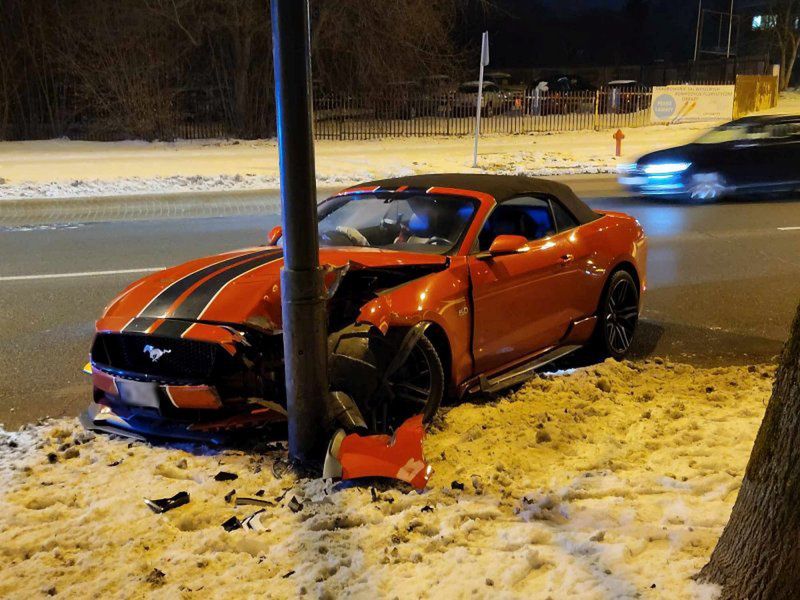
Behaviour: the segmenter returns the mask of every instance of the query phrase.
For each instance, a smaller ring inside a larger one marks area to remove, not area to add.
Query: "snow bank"
[[[210,191],[229,191],[278,188],[279,182],[277,146],[274,140],[245,141],[235,140],[178,141],[174,143],[112,142],[72,142],[68,140],[0,143],[0,199],[61,198]],[[371,179],[435,172],[481,172],[543,176],[615,172],[617,164],[611,130],[521,135],[488,135],[481,139],[479,169],[472,169],[472,140],[468,137],[411,138],[357,141],[317,141],[316,146],[317,183],[321,187],[340,187]],[[626,130],[625,150],[628,160],[651,150],[685,142],[699,135],[707,125],[657,126]]]
[[[607,363],[561,375],[542,376],[502,399],[452,408],[426,440],[426,453],[435,470],[429,489],[421,494],[379,483],[335,486],[281,472],[282,447],[266,445],[259,454],[185,446],[167,448],[84,433],[73,419],[55,420],[0,437],[0,598],[26,598],[43,593],[80,597],[114,596],[175,598],[197,592],[203,596],[335,597],[464,598],[714,598],[715,589],[690,580],[707,559],[730,512],[769,393],[773,367],[699,369],[657,360],[638,363]],[[220,524],[236,514],[241,520],[258,508],[225,501],[231,489],[239,496],[259,497],[272,503],[260,517],[264,531],[225,531]],[[171,496],[184,489],[192,496],[189,504],[157,516],[141,500]],[[223,470],[239,475],[235,481],[216,482],[214,475]],[[288,505],[295,498],[303,507],[294,513]]]

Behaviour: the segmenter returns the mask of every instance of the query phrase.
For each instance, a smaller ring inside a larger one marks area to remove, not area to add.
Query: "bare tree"
[[[769,0],[768,5],[769,14],[767,18],[774,21],[774,38],[780,54],[780,60],[781,72],[779,86],[781,91],[788,87],[800,47],[800,6],[800,0]]]
[[[784,348],[770,400],[753,448],[741,488],[730,518],[708,564],[701,571],[699,578],[723,586],[722,599],[777,600],[797,598],[800,591],[800,487],[800,306],[798,311],[791,329],[790,338]]]

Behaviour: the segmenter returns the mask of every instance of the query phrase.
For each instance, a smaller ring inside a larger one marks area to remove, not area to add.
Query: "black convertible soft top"
[[[546,194],[554,197],[565,206],[582,225],[601,217],[578,198],[568,186],[551,180],[515,175],[469,174],[448,173],[444,174],[416,175],[375,181],[360,184],[356,187],[379,187],[387,190],[394,190],[402,186],[407,186],[412,189],[427,189],[431,187],[444,187],[470,190],[484,193],[491,196],[499,203],[521,195],[530,194]]]

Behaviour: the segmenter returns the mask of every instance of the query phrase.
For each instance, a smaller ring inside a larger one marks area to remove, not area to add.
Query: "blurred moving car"
[[[758,192],[783,192],[797,189],[800,185],[800,115],[788,116],[755,116],[738,119],[715,128],[704,134],[692,143],[647,154],[641,157],[636,163],[620,166],[619,183],[642,195],[662,195],[687,198],[698,201],[708,201],[731,195]]]
[[[627,354],[635,334],[646,277],[646,238],[638,221],[624,214],[591,210],[564,184],[529,177],[474,174],[414,175],[367,183],[343,191],[318,205],[319,258],[326,271],[330,389],[353,400],[345,413],[360,417],[373,432],[394,430],[411,416],[420,414],[429,422],[444,399],[499,391],[532,377],[538,368],[587,344],[603,355],[619,358]],[[243,427],[265,426],[286,420],[280,277],[284,259],[279,226],[269,235],[269,245],[227,252],[158,271],[128,286],[110,303],[98,321],[87,370],[93,381],[92,401],[82,420],[88,428],[143,436],[212,439]]]

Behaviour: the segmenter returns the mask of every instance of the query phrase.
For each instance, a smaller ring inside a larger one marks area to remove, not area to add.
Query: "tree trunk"
[[[784,347],[771,398],[757,436],[739,493],[730,518],[708,564],[702,570],[698,578],[721,585],[723,589],[722,599],[776,600],[797,598],[800,593],[800,307],[798,307],[788,341]]]

